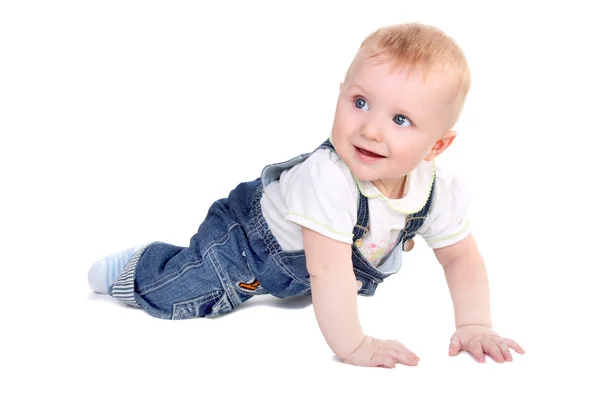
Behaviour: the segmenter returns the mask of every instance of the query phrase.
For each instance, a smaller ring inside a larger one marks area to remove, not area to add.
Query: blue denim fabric
[[[160,242],[151,243],[141,256],[135,268],[134,298],[137,303],[151,315],[159,318],[178,319],[219,316],[232,310],[255,295],[269,294],[281,298],[310,294],[310,286],[304,250],[284,252],[267,225],[261,210],[260,201],[264,187],[279,176],[282,172],[305,160],[313,153],[306,153],[286,162],[269,165],[264,168],[259,179],[239,184],[228,196],[213,203],[195,235],[190,240],[189,247],[180,247]],[[357,294],[368,296],[373,295],[379,283],[399,270],[402,262],[402,249],[404,242],[415,235],[429,211],[435,188],[435,179],[429,198],[422,210],[408,217],[406,226],[399,237],[395,248],[377,268],[370,264],[359,251],[356,245],[352,245],[352,259],[355,276],[362,284]],[[368,229],[369,218],[367,198],[359,193],[357,221],[354,231],[354,242],[362,237]],[[315,151],[320,148],[334,149],[329,141],[325,141]]]

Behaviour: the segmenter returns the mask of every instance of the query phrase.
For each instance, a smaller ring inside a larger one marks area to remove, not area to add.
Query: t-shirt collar
[[[360,192],[366,197],[371,199],[375,198],[379,198],[386,203],[389,207],[398,212],[404,214],[411,214],[420,211],[425,205],[429,196],[435,174],[435,161],[422,161],[417,167],[407,175],[404,191],[404,196],[399,199],[391,199],[383,195],[372,182],[355,179],[358,185]]]

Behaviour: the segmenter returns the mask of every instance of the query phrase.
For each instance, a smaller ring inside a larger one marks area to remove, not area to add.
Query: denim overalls
[[[268,294],[281,298],[306,295],[311,291],[304,250],[283,251],[268,227],[261,210],[260,201],[264,187],[274,180],[278,179],[282,172],[307,159],[313,153],[306,153],[285,162],[269,165],[264,168],[259,179],[239,184],[228,196],[213,203],[195,235],[190,240],[189,247],[180,247],[160,242],[155,242],[139,250],[132,258],[111,287],[110,292],[112,296],[133,306],[142,307],[152,316],[168,319],[181,319],[218,316],[227,313],[255,295]],[[429,212],[435,189],[435,176],[429,197],[424,207],[418,212],[407,217],[405,228],[399,236],[394,250],[382,261],[378,268],[371,265],[359,252],[356,243],[367,232],[369,224],[368,200],[359,191],[357,221],[353,231],[352,262],[356,279],[362,283],[358,294],[372,297],[379,283],[399,270],[402,262],[402,249],[405,241],[414,237]],[[327,148],[335,151],[328,139],[316,149]]]

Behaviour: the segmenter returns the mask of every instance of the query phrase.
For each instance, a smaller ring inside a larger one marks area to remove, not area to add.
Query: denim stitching
[[[281,256],[281,259],[284,260],[293,260],[299,258],[305,257],[305,254],[303,253],[295,255],[286,255],[283,253],[284,255]]]
[[[198,304],[202,305],[206,304],[218,298],[222,295],[222,291],[219,291],[211,293],[208,295],[203,295],[191,300],[174,303],[172,307],[172,315],[171,319],[176,321],[175,315],[176,307],[189,303],[193,303],[199,299],[206,296],[210,296],[207,300]],[[198,317],[196,314],[194,317]]]
[[[150,293],[163,287],[179,277],[190,269],[198,267],[203,264],[207,252],[217,245],[226,243],[229,239],[231,230],[241,224],[234,222],[228,228],[227,234],[221,238],[210,243],[201,255],[202,260],[198,261],[198,260],[191,261],[183,265],[180,269],[165,277],[143,287],[138,289],[138,294],[143,295]]]
[[[207,318],[213,318],[218,317],[229,312],[234,308],[228,299],[227,295],[222,295],[218,301],[216,301],[211,310],[211,313],[204,316]]]
[[[200,266],[204,264],[203,260],[199,261],[192,261],[185,264],[178,270],[163,278],[153,282],[137,290],[139,295],[145,295],[161,288],[175,280],[179,278],[183,274],[189,270]]]
[[[377,270],[372,271],[379,273],[376,275],[365,269],[361,269],[361,268],[355,266],[353,269],[354,273],[355,271],[355,275],[357,274],[375,282],[379,283],[383,282],[383,280],[386,276]]]
[[[310,286],[310,284],[308,280],[301,278],[297,277],[285,264],[281,262],[280,257],[273,257],[274,262],[279,266],[284,274],[293,279],[299,283],[306,286]]]
[[[232,306],[236,307],[241,304],[241,302],[234,289],[230,279],[225,272],[218,259],[215,255],[213,251],[205,254],[209,259],[218,277],[225,292],[232,302]]]

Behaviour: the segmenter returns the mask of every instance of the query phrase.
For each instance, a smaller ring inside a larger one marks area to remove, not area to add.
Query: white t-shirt
[[[434,162],[423,162],[407,176],[404,195],[401,199],[388,199],[371,182],[356,180],[347,166],[333,150],[319,149],[303,162],[282,173],[279,180],[274,181],[265,187],[261,202],[262,211],[267,224],[284,251],[303,250],[301,225],[331,238],[352,245],[353,229],[356,223],[359,191],[368,198],[369,214],[369,230],[357,246],[365,257],[375,266],[394,248],[398,236],[405,225],[406,216],[421,210],[427,201],[434,173],[436,177],[436,187],[430,213],[417,233],[424,238],[431,248],[441,248],[458,242],[469,235],[467,211],[471,195],[465,182],[436,166]]]

